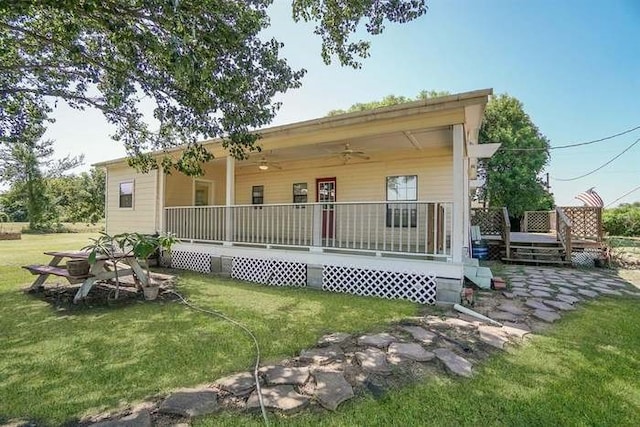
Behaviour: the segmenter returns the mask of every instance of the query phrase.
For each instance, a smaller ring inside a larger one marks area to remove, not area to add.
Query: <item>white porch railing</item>
[[[225,217],[230,214],[233,240],[228,243],[270,246],[295,247],[311,249],[363,251],[382,253],[423,254],[438,257],[447,257],[451,255],[452,215],[452,204],[448,202],[419,202],[346,202],[322,203],[218,206],[194,207],[171,207],[165,209],[165,231],[174,233],[179,239],[208,242],[225,242]]]

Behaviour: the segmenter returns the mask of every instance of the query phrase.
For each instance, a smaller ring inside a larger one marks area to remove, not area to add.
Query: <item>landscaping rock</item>
[[[364,370],[369,372],[385,374],[390,373],[390,368],[387,362],[385,353],[380,350],[376,348],[369,348],[364,351],[356,353],[356,357],[361,366]]]
[[[434,350],[434,353],[437,358],[444,363],[448,370],[457,375],[468,377],[472,377],[472,364],[467,360],[457,355],[450,350],[445,348],[439,348]]]
[[[285,367],[277,365],[279,366],[266,367],[263,371],[264,377],[267,384],[272,385],[290,384],[295,385],[303,385],[309,379],[310,373],[308,367]]]
[[[341,403],[355,396],[354,395],[352,386],[348,383],[342,374],[337,372],[315,372],[314,375],[316,382],[316,387],[314,396],[323,407],[330,410],[336,410]]]
[[[279,386],[268,388],[263,387],[261,388],[264,405],[267,408],[273,409],[288,413],[296,412],[307,406],[310,398],[297,393],[294,389],[292,385],[279,385]],[[253,409],[260,408],[260,403],[257,389],[249,398],[246,405],[247,409]]]
[[[466,321],[462,319],[458,318],[450,317],[451,318],[447,318],[444,322],[447,326],[454,327],[470,329],[475,329],[476,325],[474,323]]]
[[[162,402],[159,408],[159,413],[174,414],[187,417],[193,417],[208,414],[215,412],[219,409],[217,398],[217,393],[211,390],[197,390],[191,391],[176,392],[170,395]]]
[[[256,386],[254,374],[249,372],[241,373],[222,378],[216,381],[214,385],[225,391],[237,396],[244,396],[250,393]]]
[[[338,345],[343,343],[351,337],[351,335],[347,333],[339,332],[325,335],[318,340],[318,345],[323,346]]]
[[[343,358],[344,357],[344,353],[340,348],[336,347],[325,347],[323,348],[317,348],[306,350],[301,351],[299,359],[304,362],[312,363],[317,364],[325,364],[330,363]]]
[[[421,342],[428,345],[433,343],[434,338],[435,339],[436,335],[428,331],[421,327],[417,326],[402,326],[401,329],[407,332],[412,336],[414,340]]]
[[[511,292],[505,291],[503,291],[502,294],[505,298],[512,299],[515,297],[515,294]]]
[[[113,420],[108,420],[93,424],[91,424],[91,427],[151,427],[152,423],[151,420],[151,416],[149,411],[145,409],[131,414],[127,416]]]
[[[554,300],[545,300],[544,302],[545,304],[558,309],[565,311],[575,310],[574,306],[566,302]]]
[[[526,314],[526,311],[522,309],[521,305],[511,302],[505,302],[498,306],[498,309],[502,311],[511,313],[516,315],[521,316]]]
[[[420,362],[424,362],[432,360],[435,356],[432,352],[426,351],[420,344],[414,343],[393,343],[389,346],[388,351],[389,355],[396,356],[402,359],[407,359],[416,361]]]
[[[576,292],[579,294],[587,297],[594,298],[598,296],[598,293],[591,290],[585,289],[578,289]]]
[[[553,311],[550,311],[538,309],[533,312],[533,316],[543,321],[551,323],[559,319],[560,319],[560,315]]]
[[[580,301],[580,299],[571,295],[564,295],[560,294],[556,296],[556,299],[570,304],[574,304]]]
[[[380,334],[369,335],[365,335],[358,338],[358,345],[363,346],[372,346],[380,348],[386,348],[392,342],[398,341],[395,337],[387,333],[378,333]]]

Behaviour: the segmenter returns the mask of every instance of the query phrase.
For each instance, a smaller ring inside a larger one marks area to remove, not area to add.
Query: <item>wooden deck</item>
[[[542,245],[548,245],[550,246],[560,244],[555,233],[536,233],[514,232],[510,232],[510,240],[511,244]],[[572,242],[573,248],[601,247],[601,244],[595,240],[577,239],[573,238]],[[482,235],[482,239],[493,241],[501,241],[502,237],[499,235]]]

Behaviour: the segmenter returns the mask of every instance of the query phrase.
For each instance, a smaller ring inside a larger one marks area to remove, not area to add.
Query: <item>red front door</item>
[[[322,239],[334,238],[335,226],[334,220],[336,196],[336,177],[331,178],[322,178],[316,179],[316,202],[323,203],[322,208]]]

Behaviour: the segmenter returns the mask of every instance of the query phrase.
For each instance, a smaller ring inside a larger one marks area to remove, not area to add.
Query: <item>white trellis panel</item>
[[[238,279],[267,285],[286,286],[306,286],[306,265],[302,263],[290,262],[281,260],[252,258],[234,257],[232,263],[232,277]]]
[[[177,269],[189,270],[204,273],[209,273],[211,270],[211,255],[206,253],[191,252],[175,250],[171,252],[171,267]]]
[[[423,304],[434,304],[436,300],[436,276],[431,274],[422,274],[418,273],[385,271],[352,267],[325,265],[323,269],[323,290],[348,293],[365,296],[374,296],[392,299],[404,299]]]

